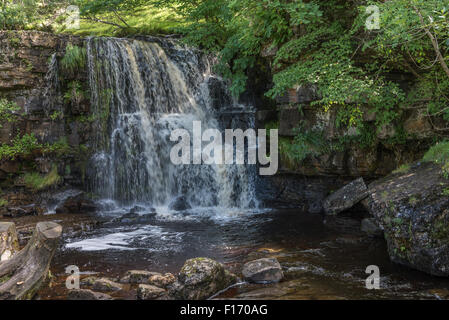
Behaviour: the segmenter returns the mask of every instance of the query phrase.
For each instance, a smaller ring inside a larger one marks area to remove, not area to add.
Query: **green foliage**
[[[314,157],[319,156],[327,152],[330,152],[332,147],[330,143],[325,139],[323,131],[317,129],[309,130],[305,130],[301,128],[296,129],[296,135],[292,140],[284,138],[280,138],[279,144],[280,154],[283,159],[290,167],[294,167],[296,163],[299,164],[309,157]]]
[[[54,17],[58,15],[58,10],[67,6],[72,1],[68,0],[54,0],[50,1],[30,0],[2,0],[0,3],[0,29],[5,30],[29,30],[34,29],[46,31],[51,31],[51,26],[54,21]]]
[[[23,180],[27,188],[31,189],[34,191],[39,191],[47,189],[52,186],[54,186],[60,183],[62,179],[59,175],[56,166],[53,166],[52,170],[48,174],[44,175],[35,172],[27,173],[23,176]]]
[[[43,146],[42,150],[44,153],[48,153],[56,155],[58,157],[66,156],[72,154],[73,151],[68,142],[66,137],[62,137],[52,144],[48,144],[44,146]]]
[[[20,110],[20,108],[16,103],[8,101],[8,100],[4,98],[0,98],[0,128],[2,127],[1,122],[13,122],[17,120],[17,116],[16,112]]]
[[[25,157],[29,155],[34,151],[41,148],[43,145],[39,144],[36,138],[33,134],[29,135],[30,134],[25,134],[25,135],[14,138],[11,144],[0,144],[0,160],[8,159],[9,160],[14,160],[20,157]]]
[[[77,81],[73,81],[68,84],[68,89],[64,95],[64,101],[67,103],[71,103],[74,105],[78,105],[82,100],[86,98],[86,95],[82,88],[81,82]]]
[[[4,207],[8,205],[8,201],[6,199],[2,198],[0,198],[0,207]]]
[[[64,56],[61,60],[61,65],[64,69],[73,73],[80,70],[80,69],[84,69],[86,65],[87,57],[86,49],[77,46],[70,43],[68,43],[66,47],[66,52]]]

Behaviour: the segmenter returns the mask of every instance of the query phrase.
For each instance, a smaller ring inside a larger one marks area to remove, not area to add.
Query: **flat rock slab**
[[[364,199],[368,196],[368,189],[363,179],[364,178],[359,178],[333,193],[324,200],[323,207],[326,215],[336,215],[352,207],[359,202]]]
[[[242,273],[246,281],[254,283],[274,283],[278,282],[283,279],[284,275],[280,264],[277,259],[273,258],[264,258],[252,261],[245,264],[243,268]]]

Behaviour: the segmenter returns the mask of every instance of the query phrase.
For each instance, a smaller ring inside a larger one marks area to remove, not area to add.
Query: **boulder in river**
[[[138,286],[137,293],[137,299],[142,300],[154,300],[162,297],[167,295],[167,291],[166,290],[153,285],[141,284]]]
[[[175,282],[176,280],[175,276],[173,274],[169,273],[163,274],[157,273],[149,277],[148,282],[149,284],[154,285],[161,288],[167,288]]]
[[[388,251],[392,261],[401,264],[438,276],[449,276],[449,180],[443,177],[441,166],[433,163],[417,163],[405,172],[396,173],[379,180],[369,185],[369,198],[367,202],[368,209],[383,229],[388,247]]]
[[[86,198],[84,193],[80,193],[76,195],[69,197],[59,204],[55,209],[56,213],[86,213],[95,212],[97,209],[97,205],[91,200]]]
[[[324,200],[323,206],[324,210],[327,215],[335,215],[348,209],[352,207],[368,196],[368,190],[363,179],[364,178],[359,178],[333,193]]]
[[[101,278],[94,281],[92,288],[99,291],[106,292],[118,291],[122,290],[122,285],[111,280],[106,278]]]
[[[263,258],[257,260],[251,261],[245,264],[243,267],[242,273],[244,277],[248,282],[257,283],[276,283],[282,280],[284,276],[281,266],[276,258]]]
[[[122,283],[137,284],[148,284],[149,282],[150,277],[151,277],[160,273],[157,273],[144,270],[130,270],[128,271],[127,271],[124,277],[120,279],[121,284]]]
[[[177,280],[170,288],[170,294],[177,299],[190,300],[202,300],[210,297],[222,290],[237,282],[237,277],[233,274],[227,271],[221,263],[208,258],[196,258],[187,260],[178,275]]]
[[[191,206],[185,196],[180,196],[175,199],[169,204],[169,209],[172,210],[178,211],[182,211],[186,210],[191,209]]]

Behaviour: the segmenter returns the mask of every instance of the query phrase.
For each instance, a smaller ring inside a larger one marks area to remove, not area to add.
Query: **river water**
[[[268,210],[256,212],[214,212],[212,208],[203,212],[161,213],[138,223],[108,222],[99,227],[70,238],[65,238],[63,248],[56,255],[52,264],[52,271],[60,283],[43,291],[40,296],[45,299],[65,298],[67,291],[64,286],[65,266],[77,265],[83,275],[122,277],[127,270],[142,269],[152,271],[177,273],[187,258],[208,257],[221,262],[239,276],[244,262],[263,257],[276,257],[280,262],[285,275],[284,281],[270,285],[255,285],[245,284],[222,293],[221,298],[254,299],[440,299],[449,294],[449,280],[437,278],[391,263],[388,256],[384,239],[366,237],[360,231],[360,220],[344,217],[325,221],[322,216],[293,210]],[[368,265],[377,265],[380,270],[380,290],[366,290],[365,280],[369,276],[365,272]],[[135,299],[135,290],[118,293],[117,298]]]

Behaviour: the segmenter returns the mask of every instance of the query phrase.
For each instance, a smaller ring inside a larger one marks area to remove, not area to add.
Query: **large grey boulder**
[[[377,222],[383,228],[390,258],[394,262],[429,273],[436,276],[449,276],[449,180],[443,177],[441,166],[433,163],[414,164],[408,171],[390,175],[369,185],[369,198],[367,202],[367,206],[371,214],[375,217]]]
[[[177,280],[170,288],[170,294],[177,299],[192,300],[202,300],[210,297],[222,290],[237,282],[237,277],[226,270],[222,264],[209,258],[195,258],[187,260],[178,275]]]
[[[246,281],[257,283],[275,283],[281,281],[284,277],[282,269],[277,259],[273,258],[263,258],[257,260],[251,261],[245,264],[243,268],[242,273]]]
[[[336,215],[352,207],[368,196],[368,190],[364,182],[363,178],[359,178],[333,193],[324,200],[323,206],[324,210],[327,215]]]

